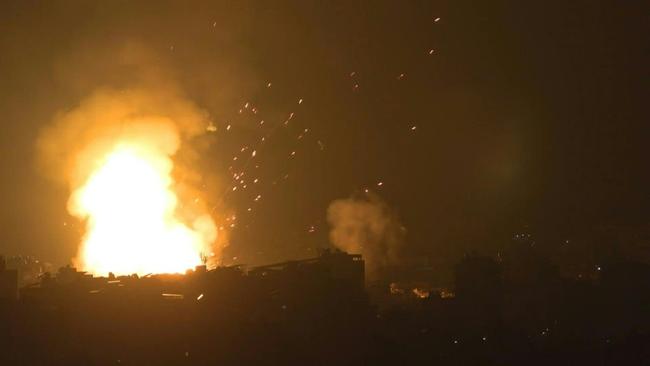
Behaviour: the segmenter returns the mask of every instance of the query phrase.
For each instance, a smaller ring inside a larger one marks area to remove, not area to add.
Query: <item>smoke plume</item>
[[[383,267],[397,264],[400,260],[400,253],[404,241],[405,229],[396,216],[382,199],[374,194],[370,193],[361,197],[354,197],[336,200],[329,205],[327,213],[327,218],[330,225],[330,240],[336,247],[349,253],[362,254],[365,260],[367,276],[371,279],[375,278]]]

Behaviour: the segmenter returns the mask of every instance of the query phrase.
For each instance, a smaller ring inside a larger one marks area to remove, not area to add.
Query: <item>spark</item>
[[[231,125],[229,123],[226,128],[227,132],[228,131],[231,129]]]
[[[302,104],[303,100],[302,97],[300,100],[299,98],[298,104]]]
[[[204,296],[205,295],[201,294],[197,297],[197,301],[202,299]]]
[[[428,52],[429,55],[432,55],[434,53],[434,49],[430,49]]]
[[[436,17],[434,20],[435,23],[436,21],[436,23],[440,21],[442,19],[440,17]]]
[[[268,87],[266,88],[271,88],[272,84],[270,81],[269,84],[268,82],[266,86]]]
[[[253,150],[251,154],[252,157],[255,157],[257,153],[256,150]]]

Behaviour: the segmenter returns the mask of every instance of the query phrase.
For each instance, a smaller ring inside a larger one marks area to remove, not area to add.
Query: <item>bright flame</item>
[[[103,276],[111,272],[117,274],[180,273],[202,263],[202,254],[209,250],[205,247],[213,241],[216,233],[212,219],[208,216],[201,216],[190,227],[179,220],[175,212],[178,199],[172,188],[174,182],[172,176],[173,163],[169,155],[149,145],[124,142],[117,145],[107,154],[99,159],[96,167],[81,186],[73,192],[69,202],[69,211],[75,216],[86,219],[86,234],[77,258],[77,265],[86,271]]]

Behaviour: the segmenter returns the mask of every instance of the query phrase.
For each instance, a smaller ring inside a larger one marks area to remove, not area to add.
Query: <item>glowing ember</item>
[[[413,290],[412,291],[415,296],[422,299],[429,298],[430,294],[431,293],[427,290],[418,288],[413,288]]]
[[[169,156],[157,149],[142,145],[120,144],[98,161],[98,165],[81,187],[74,191],[69,202],[69,210],[75,216],[86,219],[87,231],[77,259],[77,265],[92,273],[106,275],[109,271],[118,274],[179,273],[202,263],[201,254],[206,244],[205,230],[209,230],[214,225],[210,217],[199,217],[191,228],[179,221],[175,214],[178,198],[172,189],[173,181],[171,174],[173,163]]]

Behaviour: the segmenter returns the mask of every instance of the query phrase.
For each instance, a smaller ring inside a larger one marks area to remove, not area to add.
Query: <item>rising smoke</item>
[[[366,276],[371,279],[376,278],[383,267],[398,264],[401,258],[401,250],[404,242],[405,230],[396,215],[380,197],[371,193],[362,196],[336,200],[329,205],[327,213],[327,218],[330,225],[330,239],[333,245],[340,249],[350,253],[362,254],[366,262]]]

